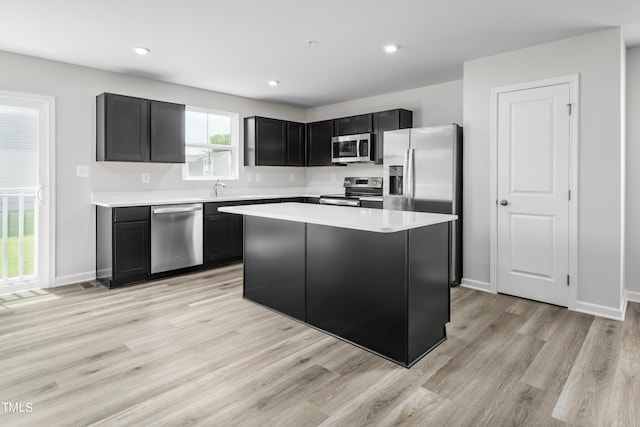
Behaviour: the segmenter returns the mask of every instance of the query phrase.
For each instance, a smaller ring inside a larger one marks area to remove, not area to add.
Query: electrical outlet
[[[294,173],[290,173],[289,175],[289,179],[290,181],[294,181],[295,180],[295,176]]]
[[[255,179],[257,182],[261,181],[261,174],[259,173],[255,173]]]
[[[336,180],[336,175],[337,174],[333,173],[331,175],[331,182],[335,182]]]
[[[76,173],[77,177],[88,177],[89,173],[89,171],[88,166],[82,166],[78,165],[76,168]]]
[[[150,181],[150,174],[148,173],[142,173],[142,183],[149,183]]]

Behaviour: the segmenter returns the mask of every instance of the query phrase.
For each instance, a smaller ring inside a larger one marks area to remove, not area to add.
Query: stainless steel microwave
[[[364,134],[361,134],[332,137],[332,163],[366,162],[372,162],[375,160],[373,154],[373,134],[368,133]]]

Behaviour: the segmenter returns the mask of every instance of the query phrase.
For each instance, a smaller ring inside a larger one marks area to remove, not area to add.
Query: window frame
[[[186,137],[186,126],[185,129],[185,162],[182,167],[182,179],[185,181],[201,181],[228,180],[239,180],[240,154],[240,144],[239,113],[225,111],[187,105],[185,108],[185,114],[188,112],[193,112],[229,117],[230,121],[230,129],[231,133],[230,140],[230,145],[194,143],[189,143]],[[188,168],[186,154],[188,147],[208,149],[219,149],[231,152],[231,175],[223,176],[192,176],[188,175]]]

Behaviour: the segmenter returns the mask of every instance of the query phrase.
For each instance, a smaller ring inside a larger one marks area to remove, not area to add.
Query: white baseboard
[[[461,286],[467,288],[485,292],[492,293],[491,288],[489,283],[470,279],[462,278],[461,281]]]
[[[626,309],[627,303],[626,297],[623,302],[622,307],[618,308],[614,308],[586,302],[577,301],[575,311],[615,320],[624,321],[624,317]]]
[[[82,282],[88,281],[95,280],[96,276],[95,270],[93,271],[57,277],[55,281],[55,287],[60,286]]]
[[[632,302],[640,302],[640,292],[626,290],[626,297],[627,301]]]

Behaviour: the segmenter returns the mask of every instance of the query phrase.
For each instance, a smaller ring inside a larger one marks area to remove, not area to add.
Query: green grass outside
[[[19,248],[18,233],[19,229],[18,212],[12,211],[8,213],[8,273],[7,277],[10,278],[18,276],[19,266]],[[23,275],[29,275],[34,273],[34,261],[35,257],[34,244],[34,210],[25,211],[23,250]],[[4,258],[4,244],[0,240],[0,279],[4,274],[2,262]],[[0,215],[0,233],[3,228],[2,219]]]

